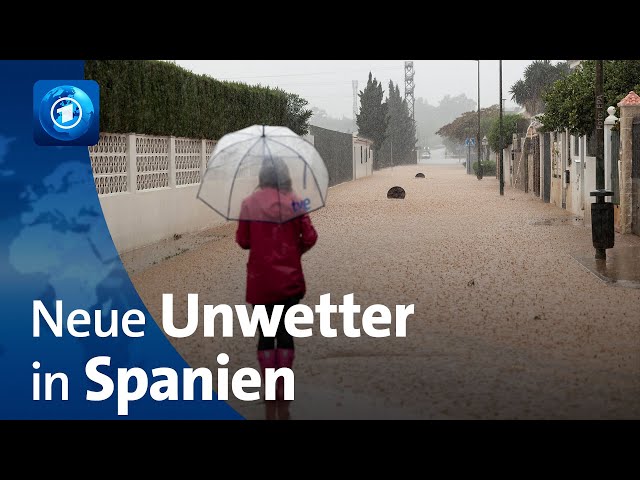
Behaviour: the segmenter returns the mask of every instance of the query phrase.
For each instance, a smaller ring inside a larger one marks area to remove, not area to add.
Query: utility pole
[[[409,116],[413,124],[414,131],[417,132],[415,121],[415,99],[414,95],[415,87],[414,75],[415,77],[414,65],[414,61],[405,61],[405,99],[407,103]],[[415,146],[413,150],[415,156],[416,153]],[[414,147],[415,145],[415,138],[414,140]],[[417,164],[417,158],[416,161]]]
[[[406,99],[409,112],[409,115],[415,124],[415,116],[414,112],[415,100],[414,95],[415,85],[414,78],[415,74],[413,61],[405,61],[405,99]]]
[[[358,131],[357,123],[358,105],[358,81],[356,80],[352,80],[353,94],[353,131],[354,133]]]
[[[468,144],[467,163],[467,174],[470,174],[471,172],[471,143],[470,140]]]
[[[480,104],[480,60],[477,60],[478,64],[478,123],[476,143],[477,143],[477,154],[478,162],[477,177],[480,181],[483,177],[483,172],[481,160],[481,141],[480,136],[481,124],[480,119],[481,121]]]
[[[596,60],[596,84],[595,88],[596,96],[595,102],[596,110],[596,189],[605,189],[604,156],[604,106],[603,83],[603,60]]]
[[[592,242],[595,249],[595,260],[606,261],[606,249],[614,246],[615,237],[614,228],[614,217],[613,204],[605,201],[605,197],[614,193],[605,189],[604,161],[604,105],[603,82],[603,61],[597,59],[595,77],[595,109],[596,113],[595,124],[596,146],[596,190],[589,193],[596,198],[596,203],[591,203],[592,223]]]
[[[500,174],[499,183],[499,191],[501,196],[505,195],[504,194],[504,173],[503,144],[503,112],[502,89],[502,60],[499,60],[499,101],[500,105],[499,120],[499,160],[500,164],[499,169]]]

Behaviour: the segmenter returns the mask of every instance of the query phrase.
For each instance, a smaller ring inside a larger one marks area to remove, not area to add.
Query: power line
[[[320,95],[308,94],[303,95],[306,97],[313,98],[347,98],[351,99],[353,97],[350,95]]]
[[[324,82],[302,83],[279,83],[271,85],[272,86],[278,86],[276,87],[285,86],[307,86],[330,85],[344,85],[351,84],[351,81],[337,81],[333,82]]]
[[[304,76],[325,75],[345,73],[350,73],[364,71],[369,71],[373,72],[374,68],[376,71],[385,70],[383,71],[394,70],[398,70],[402,67],[380,67],[376,68],[372,67],[373,68],[363,68],[355,70],[348,70],[325,72],[312,72],[298,73],[286,74],[268,75],[250,76],[228,77],[216,77],[220,80],[239,80],[248,79],[271,78],[289,77],[296,76]]]
[[[310,82],[298,83],[300,82],[270,84],[269,86],[275,87],[296,86],[310,86],[333,85],[344,85],[351,84],[351,81],[322,81],[320,82]]]

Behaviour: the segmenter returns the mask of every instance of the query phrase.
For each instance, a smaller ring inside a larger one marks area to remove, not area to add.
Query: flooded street
[[[430,152],[432,157],[428,159],[419,158],[419,165],[461,165],[466,161],[466,157],[460,157],[453,155],[447,153],[445,148],[441,146],[442,147],[436,148],[432,148]]]
[[[571,219],[570,213],[506,186],[504,198],[498,195],[498,180],[466,175],[461,159],[444,156],[444,149],[432,149],[432,158],[417,165],[396,167],[374,172],[373,176],[329,188],[327,207],[310,214],[320,237],[316,247],[302,257],[308,292],[303,302],[313,307],[321,295],[330,292],[333,303],[340,303],[343,296],[354,292],[356,303],[365,307],[378,302],[388,306],[415,303],[415,314],[408,319],[407,338],[356,338],[315,336],[296,340],[296,399],[292,406],[292,418],[613,419],[640,418],[640,289],[623,288],[604,282],[573,258],[593,256],[590,229]],[[187,293],[199,293],[201,304],[244,304],[247,253],[235,244],[235,222],[202,233],[207,239],[143,269],[133,269],[132,280],[156,321],[161,320],[161,295],[168,292],[174,293],[176,319],[186,319]],[[201,330],[189,338],[169,340],[192,367],[216,368],[216,355],[222,351],[230,355],[230,370],[257,365],[254,338],[203,338]],[[237,402],[231,404],[248,418],[262,418],[262,405]],[[640,237],[616,235],[616,247],[639,247]],[[405,200],[386,199],[386,191],[396,185],[406,189]],[[132,255],[124,254],[123,261],[132,268]],[[414,178],[421,171],[426,178]]]

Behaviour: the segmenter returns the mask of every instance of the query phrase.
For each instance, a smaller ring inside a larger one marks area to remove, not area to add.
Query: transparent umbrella
[[[264,221],[282,223],[325,206],[328,183],[328,173],[325,163],[313,145],[286,127],[255,125],[223,136],[215,147],[201,182],[197,197],[219,214],[228,220]]]

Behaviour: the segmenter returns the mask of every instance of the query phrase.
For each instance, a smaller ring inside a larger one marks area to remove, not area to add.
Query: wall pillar
[[[168,150],[168,184],[169,188],[176,188],[176,138],[173,136],[169,137]]]
[[[200,178],[202,179],[204,178],[204,174],[206,170],[208,161],[206,149],[207,147],[207,140],[202,138],[201,143],[201,147],[200,151],[201,155],[201,159],[200,172],[201,174]]]
[[[634,118],[640,117],[640,98],[636,93],[632,91],[617,105],[620,107],[620,148],[621,152],[620,165],[620,233],[626,234],[632,232],[632,210],[633,204],[632,191],[632,128]]]
[[[127,156],[128,188],[128,192],[133,193],[137,192],[137,172],[136,151],[137,153],[136,144],[136,134],[127,134]]]

